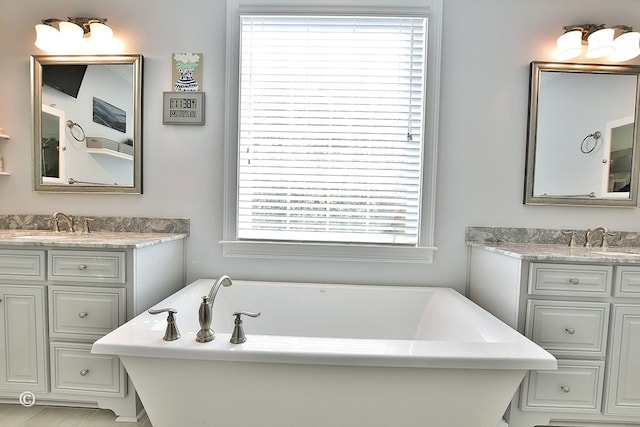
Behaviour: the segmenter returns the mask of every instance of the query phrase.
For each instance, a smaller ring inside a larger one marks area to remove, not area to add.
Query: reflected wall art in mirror
[[[31,56],[34,136],[34,191],[65,192],[142,193],[142,55],[44,56]]]
[[[546,204],[624,206],[637,206],[638,180],[640,168],[637,125],[640,66],[538,62],[532,62],[530,70],[530,97],[524,203],[529,204]]]

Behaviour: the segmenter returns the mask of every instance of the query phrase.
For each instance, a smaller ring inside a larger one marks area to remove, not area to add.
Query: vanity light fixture
[[[620,25],[610,27],[600,24],[581,24],[581,25],[564,26],[564,33],[557,40],[557,58],[561,60],[567,60],[581,55],[586,44],[586,58],[597,58],[607,57],[613,62],[627,61],[640,55],[640,32],[633,31],[632,27]]]
[[[85,51],[100,52],[109,51],[113,36],[113,32],[111,28],[106,25],[107,18],[79,17],[72,18],[70,17],[64,20],[53,18],[44,19],[40,24],[35,25],[36,37],[35,46],[42,50],[52,53],[85,53]]]

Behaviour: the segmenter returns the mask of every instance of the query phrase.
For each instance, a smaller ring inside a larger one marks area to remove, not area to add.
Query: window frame
[[[223,237],[221,242],[224,257],[269,258],[307,260],[357,261],[409,263],[433,263],[433,253],[438,249],[434,245],[434,231],[436,175],[441,48],[442,0],[354,0],[347,6],[341,5],[339,1],[331,2],[324,0],[277,0],[227,0],[227,21],[225,123]],[[283,14],[355,15],[380,16],[388,15],[428,17],[427,46],[423,144],[420,221],[417,246],[400,246],[342,243],[315,243],[237,240],[236,235],[238,181],[237,176],[238,164],[239,57],[240,13]]]

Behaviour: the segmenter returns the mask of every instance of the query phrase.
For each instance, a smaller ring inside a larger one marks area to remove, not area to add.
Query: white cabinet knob
[[[84,312],[80,312],[79,315],[80,318],[84,318],[88,316],[88,313],[83,311]]]
[[[576,330],[573,328],[565,328],[565,331],[570,335],[571,335],[575,334]]]
[[[83,369],[80,371],[80,375],[83,376],[84,376],[88,375],[89,371],[88,369]]]
[[[79,264],[77,267],[78,270],[86,270],[87,268],[87,266],[83,264]]]
[[[578,278],[570,278],[569,281],[570,284],[574,285],[578,285],[580,281],[579,280]]]
[[[563,392],[568,393],[571,391],[570,387],[565,385],[561,385],[560,387]]]

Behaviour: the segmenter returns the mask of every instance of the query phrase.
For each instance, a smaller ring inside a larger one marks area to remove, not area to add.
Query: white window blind
[[[268,16],[242,15],[241,23],[237,238],[253,240],[388,244],[417,246],[418,241],[421,189],[425,73],[426,17],[314,16]]]

